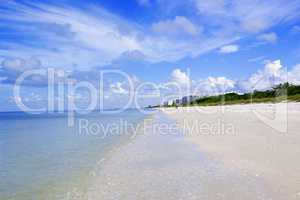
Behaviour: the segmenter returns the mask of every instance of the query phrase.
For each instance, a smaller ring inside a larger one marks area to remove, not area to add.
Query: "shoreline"
[[[226,167],[222,162],[203,151],[200,151],[196,144],[187,140],[181,133],[180,129],[174,130],[167,134],[152,129],[145,132],[119,151],[116,151],[112,157],[104,163],[103,168],[99,170],[95,178],[95,182],[89,189],[87,195],[88,199],[122,199],[126,200],[141,199],[163,199],[167,200],[184,199],[239,199],[242,195],[244,199],[251,200],[260,197],[266,199],[273,197],[274,191],[267,187],[266,183],[259,177],[254,176],[250,174],[246,175]],[[160,124],[173,126],[176,122],[160,112],[156,114],[151,124]]]
[[[107,149],[105,153],[101,155],[97,161],[95,163],[93,168],[87,172],[81,177],[86,180],[84,185],[83,183],[78,189],[78,187],[74,187],[61,196],[68,199],[90,199],[89,197],[90,193],[89,192],[91,187],[93,187],[94,183],[102,169],[106,164],[107,163],[109,163],[111,159],[113,159],[114,155],[118,154],[124,150],[132,143],[143,134],[129,133],[124,133],[117,137],[121,137],[116,141],[114,141],[114,144],[108,149]],[[154,117],[153,113],[149,115],[144,117],[136,122],[137,129],[138,133],[143,127],[146,121],[154,118]]]

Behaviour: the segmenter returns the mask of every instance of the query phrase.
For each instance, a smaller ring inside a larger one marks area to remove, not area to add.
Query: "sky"
[[[124,1],[110,0],[66,0],[58,1],[42,0],[0,0],[0,111],[20,110],[19,102],[37,109],[49,103],[49,74],[53,74],[53,95],[51,95],[55,110],[60,104],[65,110],[69,99],[75,100],[84,108],[92,98],[102,97],[106,108],[123,107],[130,97],[132,85],[135,91],[139,89],[139,93],[148,97],[142,97],[139,104],[144,105],[161,103],[166,97],[170,99],[186,94],[209,95],[226,92],[247,92],[255,89],[260,90],[268,89],[275,84],[288,81],[300,85],[300,0],[185,0],[128,0]],[[21,84],[20,95],[15,90],[16,82],[25,72],[34,71],[40,73],[27,77]],[[80,88],[72,93],[68,92],[58,93],[62,90],[67,91],[69,81]],[[86,82],[90,83],[98,93],[95,97],[87,91]],[[99,82],[101,72],[106,72],[103,80]],[[135,107],[131,101],[130,106]]]

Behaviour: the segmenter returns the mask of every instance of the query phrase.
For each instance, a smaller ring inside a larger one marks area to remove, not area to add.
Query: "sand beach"
[[[95,179],[88,192],[86,198],[93,199],[164,199],[168,200],[183,199],[205,199],[209,200],[222,199],[236,200],[241,199],[300,199],[300,163],[298,157],[300,153],[300,134],[299,129],[300,117],[300,104],[290,103],[285,111],[285,104],[267,104],[206,107],[200,108],[193,107],[161,109],[152,119],[147,121],[147,126],[138,137],[134,138],[128,144],[123,146],[102,164],[100,169],[95,172]],[[282,127],[274,125],[262,117],[268,117],[276,124],[281,123]],[[280,113],[279,118],[274,117],[275,112]],[[287,111],[287,118],[281,116]],[[285,131],[284,123],[288,123]],[[261,112],[256,114],[255,110]]]

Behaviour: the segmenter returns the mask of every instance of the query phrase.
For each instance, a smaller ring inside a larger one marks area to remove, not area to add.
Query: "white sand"
[[[167,115],[174,119],[184,128],[184,132],[188,139],[197,144],[200,150],[223,162],[228,169],[234,170],[238,173],[243,173],[258,177],[265,180],[271,190],[275,192],[275,199],[300,199],[300,103],[282,103],[280,104],[234,105],[230,106],[198,107],[162,109]]]
[[[158,113],[153,121],[148,124],[152,126],[150,129],[144,130],[140,136],[134,139],[127,145],[123,146],[112,154],[112,155],[100,164],[98,169],[94,171],[95,180],[91,185],[86,196],[77,199],[86,199],[113,200],[117,199],[128,200],[155,200],[159,199],[166,200],[222,200],[226,199],[230,200],[279,199],[285,200],[284,196],[279,196],[259,177],[249,174],[242,174],[225,166],[218,160],[211,157],[205,153],[200,151],[197,145],[187,140],[175,129],[168,129],[172,126],[174,128],[174,121],[166,118],[166,116]],[[166,128],[165,130],[151,128],[159,126]]]
[[[84,198],[80,197],[79,199],[98,199],[105,200],[109,199],[136,200],[144,199],[149,200],[155,199],[172,200],[182,199],[187,200],[193,199],[198,200],[252,200],[256,199],[295,200],[300,199],[300,164],[299,160],[300,150],[300,137],[299,133],[300,117],[300,104],[289,104],[288,129],[287,133],[281,133],[277,130],[284,131],[286,121],[284,117],[284,104],[278,104],[274,107],[266,104],[259,104],[252,107],[261,113],[254,114],[250,105],[237,106],[217,107],[204,107],[201,112],[197,112],[195,108],[163,109],[165,114],[159,113],[155,115],[154,121],[145,123],[153,127],[149,129],[144,129],[138,137],[131,140],[128,144],[119,148],[103,161],[99,160],[99,165],[92,173],[94,178]],[[202,125],[199,130],[189,130],[187,126],[193,124]],[[218,126],[222,127],[224,123],[223,132],[218,131]],[[181,125],[176,127],[176,121]],[[183,131],[178,127],[185,127]],[[211,126],[214,129],[208,130]]]

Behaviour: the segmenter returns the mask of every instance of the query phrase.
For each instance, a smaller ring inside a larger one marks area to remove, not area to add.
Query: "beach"
[[[167,200],[186,199],[241,199],[266,199],[272,196],[273,192],[260,177],[249,174],[243,174],[225,166],[220,160],[214,158],[206,152],[200,150],[197,145],[190,141],[185,139],[185,137],[180,131],[180,127],[176,129],[174,121],[162,113],[157,113],[153,119],[146,122],[148,128],[144,129],[142,134],[130,141],[127,145],[123,146],[104,160],[101,160],[101,167],[93,172],[95,177],[94,181],[86,194],[77,199],[126,199],[130,200],[147,199],[163,199]]]
[[[0,0],[0,200],[300,200],[300,0],[144,0],[119,1],[115,0]]]
[[[298,159],[300,139],[298,126],[299,120],[300,104],[292,104],[288,105],[288,129],[286,133],[280,132],[282,127],[271,127],[259,119],[258,114],[253,114],[253,109],[257,109],[268,115],[274,112],[274,105],[270,104],[228,106],[224,107],[205,107],[201,114],[195,107],[177,108],[163,108],[149,121],[139,136],[133,139],[126,145],[122,147],[111,156],[102,162],[101,169],[95,171],[95,180],[84,198],[91,199],[191,199],[206,199],[210,200],[221,199],[291,199],[299,199],[300,163]],[[207,124],[203,127],[209,128],[209,125],[213,126],[213,132],[208,132],[205,128],[189,130],[187,126],[195,122],[199,124]],[[282,105],[277,104],[276,109],[282,115],[284,111]],[[224,122],[224,131],[218,131],[217,127],[221,127]],[[282,117],[278,119],[280,123],[285,123]]]
[[[197,107],[164,108],[156,109],[154,113],[147,115],[142,115],[135,110],[112,116],[108,116],[92,112],[89,116],[91,127],[95,127],[95,123],[119,124],[121,119],[126,119],[138,125],[134,133],[105,137],[102,131],[98,134],[87,133],[65,127],[66,118],[54,116],[50,118],[46,116],[42,119],[29,118],[17,113],[11,115],[10,119],[2,120],[2,149],[12,153],[2,158],[5,164],[0,169],[1,174],[4,178],[0,183],[5,189],[1,191],[3,199],[84,199],[103,200],[120,199],[127,200],[154,199],[175,200],[179,199],[192,200],[220,200],[224,199],[237,200],[241,199],[248,200],[258,199],[295,200],[300,198],[300,163],[298,157],[300,153],[300,139],[299,126],[300,103],[263,104]],[[19,129],[11,127],[34,127],[35,132],[31,131],[23,132]],[[50,121],[54,127],[47,132],[40,133]],[[30,133],[35,140],[24,140],[25,135]],[[48,148],[45,144],[55,144],[56,149]],[[8,131],[15,136],[10,138],[4,134]],[[32,149],[24,147],[31,143]],[[22,154],[18,152],[24,149],[27,150]],[[28,165],[18,165],[22,162]],[[45,143],[45,139],[52,142]],[[21,148],[16,148],[17,143]]]
[[[257,104],[224,106],[175,108],[163,109],[164,113],[173,119],[184,128],[186,138],[190,141],[198,145],[200,151],[204,152],[216,159],[222,161],[226,168],[246,175],[258,177],[264,181],[269,189],[273,191],[272,199],[300,199],[300,162],[299,158],[300,152],[300,130],[299,126],[300,122],[300,103],[281,103],[279,104]],[[208,129],[209,125],[221,130],[219,132]],[[196,124],[200,125],[200,128],[192,128]]]

